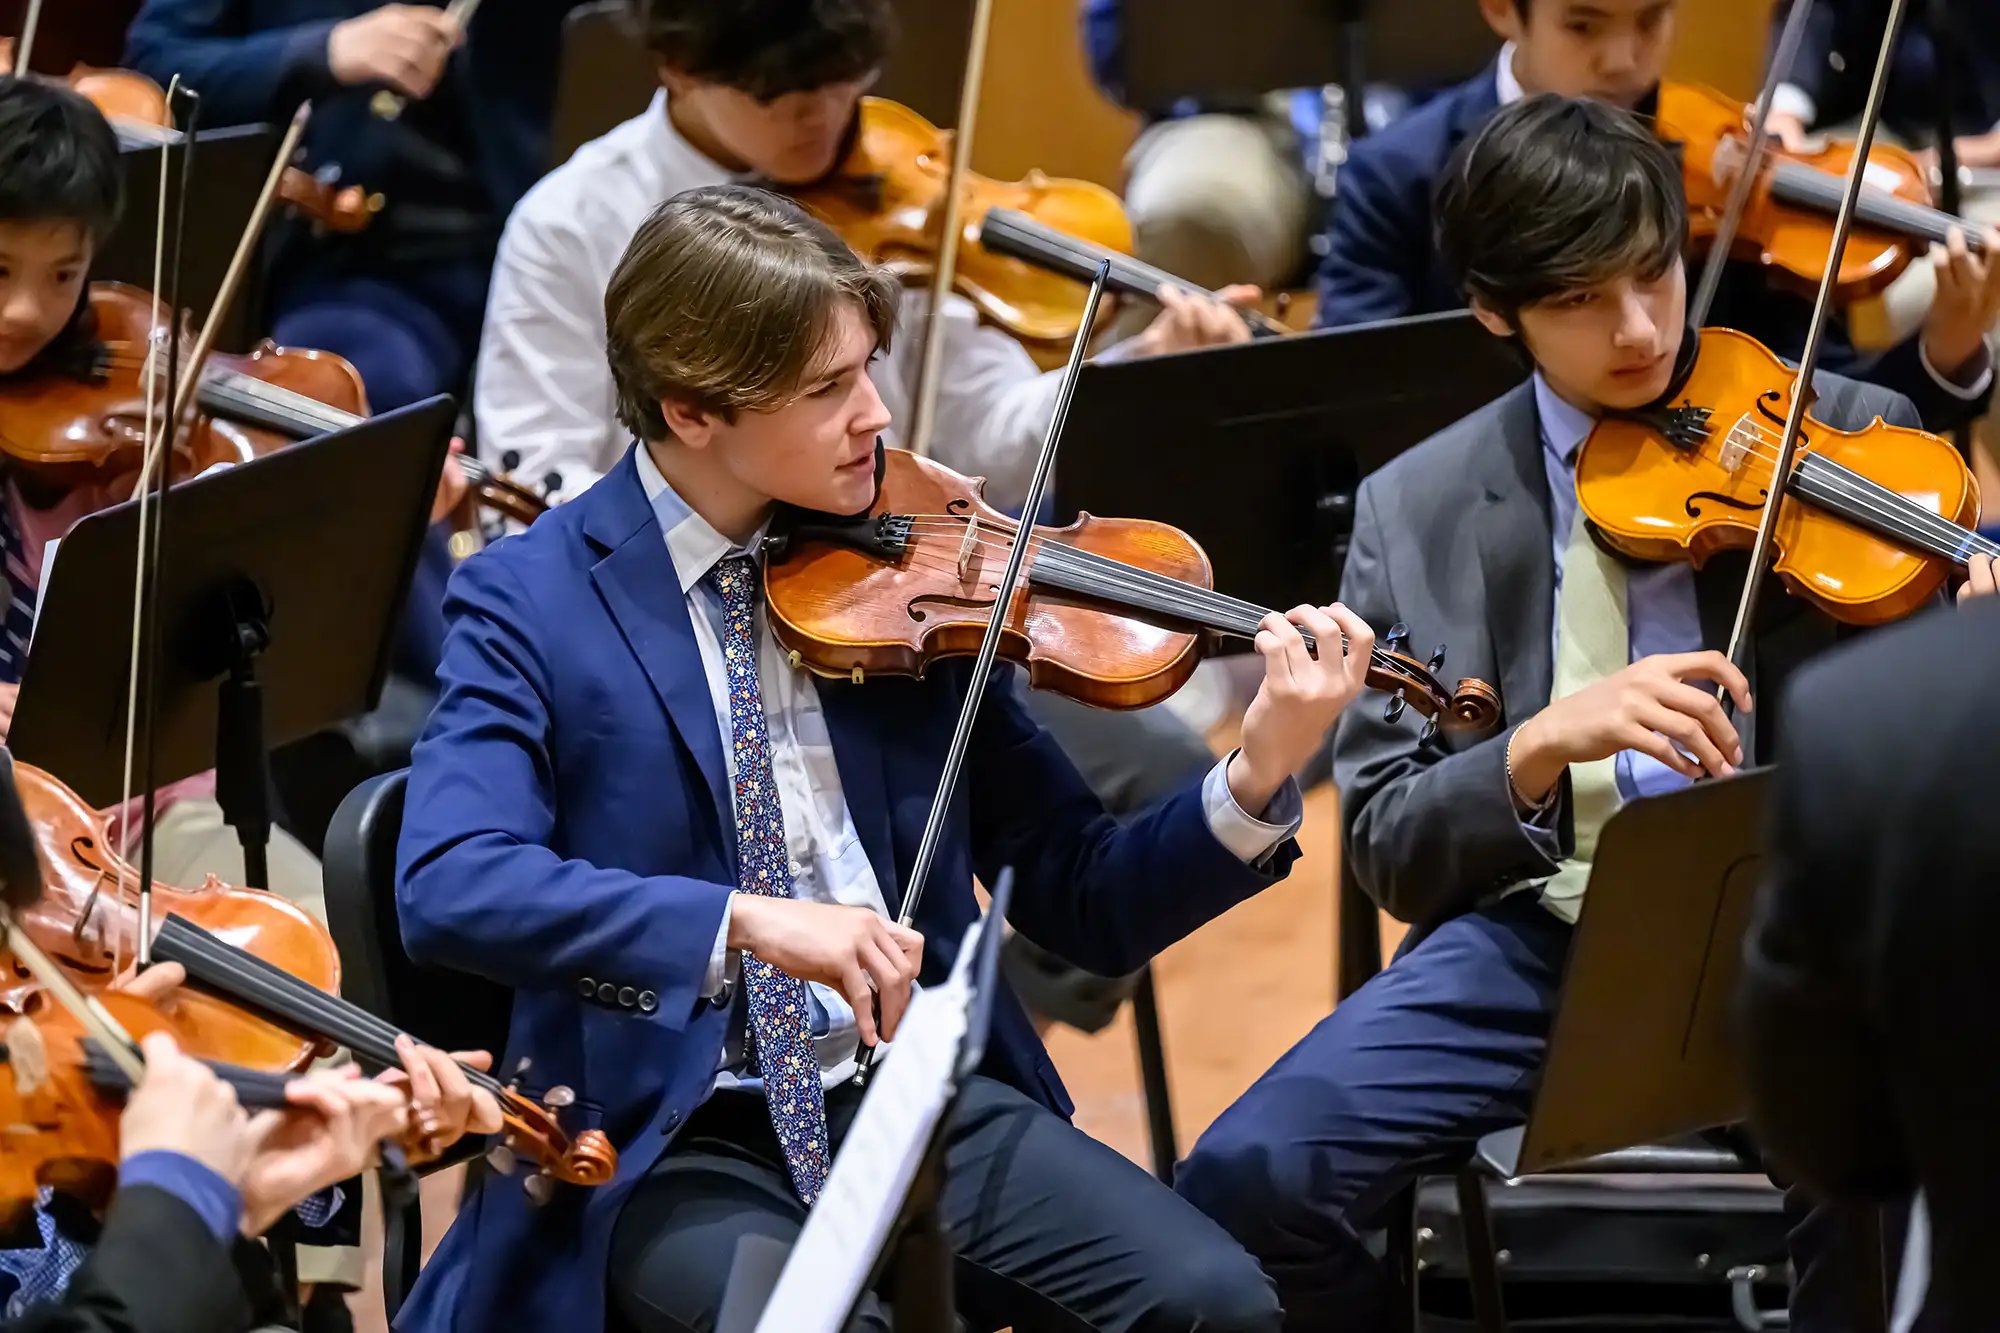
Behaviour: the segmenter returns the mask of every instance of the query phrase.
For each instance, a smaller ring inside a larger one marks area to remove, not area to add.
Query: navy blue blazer
[[[1983,134],[2000,124],[2000,25],[1995,25],[1988,0],[1946,0],[1910,6],[1893,56],[1883,118],[1904,135],[1930,139],[1936,122],[1940,89],[1949,91],[1948,116],[1955,135]],[[1887,0],[1818,0],[1809,16],[1801,45],[1784,78],[1813,97],[1821,124],[1838,124],[1861,115],[1888,13]],[[1780,4],[1772,15],[1774,45],[1788,15],[1790,5]],[[1943,27],[1934,22],[1933,9],[1942,11]]]
[[[488,976],[515,991],[506,1069],[528,1057],[534,1089],[562,1083],[578,1094],[576,1128],[602,1127],[621,1153],[616,1181],[597,1190],[569,1188],[538,1210],[513,1179],[491,1180],[465,1207],[396,1324],[402,1330],[601,1327],[608,1241],[622,1202],[711,1089],[729,1013],[699,996],[727,897],[736,883],[735,825],[720,736],[677,574],[631,456],[579,498],[463,564],[450,583],[440,700],[414,756],[399,858],[398,907],[411,956]],[[1199,781],[1122,823],[1107,814],[1054,741],[1029,720],[1008,675],[994,679],[916,925],[927,937],[922,980],[940,982],[977,907],[971,883],[1011,864],[1018,874],[1010,919],[1027,936],[1095,973],[1120,975],[1285,874],[1298,850],[1289,840],[1261,869],[1243,865],[1208,830]],[[892,911],[912,864],[963,696],[967,666],[950,662],[927,678],[818,682],[848,808]],[[1017,999],[998,995],[984,1071],[1066,1116],[1067,1094]],[[596,999],[606,982],[630,1001]]]
[[[1499,106],[1492,67],[1435,98],[1403,118],[1355,143],[1339,172],[1328,224],[1326,252],[1316,279],[1318,328],[1339,327],[1464,308],[1466,301],[1456,279],[1439,254],[1435,239],[1434,190],[1457,147]],[[1913,337],[1871,358],[1860,353],[1837,324],[1827,330],[1821,368],[1892,389],[1913,401],[1927,429],[1946,432],[1979,416],[1991,394],[1967,401],[1943,389],[1922,365],[1919,338]],[[1795,358],[1802,354],[1811,303],[1772,287],[1755,265],[1733,264],[1726,271],[1707,323],[1749,333],[1781,356]]]
[[[388,124],[369,110],[373,89],[337,86],[326,61],[326,38],[336,23],[376,10],[381,0],[147,0],[127,33],[127,65],[165,85],[177,74],[202,95],[201,122],[208,127],[286,120],[307,97],[315,102],[306,138],[307,162],[314,168],[337,162],[346,182],[380,181],[392,143]],[[474,19],[435,96],[460,97],[477,142],[478,161],[470,164],[480,175],[500,220],[545,170],[564,16],[582,0],[513,0]]]

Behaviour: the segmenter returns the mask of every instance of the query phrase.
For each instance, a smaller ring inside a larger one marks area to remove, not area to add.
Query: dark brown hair
[[[1503,108],[1459,148],[1439,183],[1435,209],[1437,246],[1467,294],[1512,322],[1525,306],[1621,276],[1664,273],[1685,246],[1687,218],[1679,165],[1672,151],[1632,114],[1601,103],[1544,93]]]
[[[647,47],[669,68],[692,77],[733,87],[766,102],[788,93],[864,78],[882,67],[894,38],[895,27],[890,0],[634,0],[634,19]]]
[[[799,391],[834,332],[843,303],[855,304],[872,330],[878,351],[888,348],[897,314],[898,288],[892,277],[862,262],[838,235],[789,199],[748,185],[726,185],[689,190],[660,204],[639,227],[609,282],[605,303],[608,360],[616,386],[618,418],[642,439],[659,440],[668,434],[659,403],[668,398],[723,416],[781,407]]]

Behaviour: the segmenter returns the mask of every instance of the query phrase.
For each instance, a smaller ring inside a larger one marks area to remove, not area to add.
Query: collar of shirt
[[[731,554],[755,558],[769,524],[761,525],[746,544],[733,543],[687,505],[662,475],[644,443],[636,443],[638,477],[663,534],[684,595],[691,594],[717,563]]]
[[[648,149],[652,158],[675,176],[719,174],[736,183],[756,183],[758,173],[731,170],[716,162],[698,149],[680,133],[669,115],[667,93],[661,88],[655,94],[646,114]]]
[[[1561,397],[1538,370],[1532,377],[1543,447],[1566,468],[1574,466],[1575,456],[1595,424],[1595,418]]]
[[[1495,79],[1498,104],[1505,107],[1523,99],[1526,94],[1515,72],[1514,61],[1517,46],[1511,41],[1503,45],[1497,57]]]

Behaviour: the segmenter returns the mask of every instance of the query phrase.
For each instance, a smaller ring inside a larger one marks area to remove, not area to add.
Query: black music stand
[[[156,782],[163,785],[215,768],[218,802],[243,843],[250,887],[268,887],[262,868],[270,827],[268,746],[290,742],[376,705],[387,673],[392,639],[424,536],[455,413],[451,398],[440,396],[171,488],[161,532],[160,644]],[[138,505],[132,501],[79,520],[57,548],[7,744],[16,758],[55,773],[93,807],[107,807],[122,799]]]
[[[1345,84],[1351,108],[1360,108],[1362,84],[1370,80],[1410,87],[1430,87],[1470,76],[1491,59],[1501,43],[1466,0],[1235,0],[1226,23],[1217,23],[1213,0],[1146,0],[1123,6],[1126,101],[1135,108],[1158,110],[1190,97],[1212,106],[1249,106],[1269,90]]]
[[[1537,1092],[1525,1126],[1482,1139],[1478,1155],[1506,1178],[1564,1167],[1598,1155],[1738,1122],[1747,1114],[1747,1096],[1733,1039],[1732,1008],[1748,915],[1764,874],[1765,807],[1773,770],[1766,768],[1625,804],[1603,828],[1569,955]]]
[[[223,220],[219,226],[190,226],[182,238],[181,304],[199,319],[205,318],[233,256],[241,224],[246,221],[267,176],[277,144],[277,134],[270,126],[254,125],[199,131],[195,137],[193,183],[205,215]],[[157,145],[121,140],[120,164],[126,200],[123,219],[95,256],[93,277],[128,283],[148,292],[153,289],[156,207],[163,150]],[[261,326],[261,266],[253,265],[219,334],[219,350],[247,351]]]
[[[1272,608],[1326,602],[1338,587],[1355,486],[1365,476],[1423,439],[1496,398],[1526,377],[1526,368],[1508,346],[1482,329],[1469,313],[1455,312],[1250,342],[1155,358],[1089,363],[1081,371],[1057,468],[1056,503],[1065,513],[1140,514],[1184,528],[1204,546],[1214,567],[1216,587]]]

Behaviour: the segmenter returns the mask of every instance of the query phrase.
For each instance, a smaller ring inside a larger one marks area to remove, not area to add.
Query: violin
[[[763,582],[774,636],[795,662],[821,674],[861,680],[869,672],[920,677],[940,657],[976,653],[994,609],[991,595],[1019,532],[1019,524],[982,501],[980,483],[905,451],[881,449],[877,500],[863,516],[803,516],[771,539]],[[1208,557],[1188,534],[1158,521],[1085,515],[1066,528],[1034,527],[1023,580],[1004,624],[999,653],[1026,667],[1031,683],[1094,706],[1129,710],[1160,702],[1184,684],[1204,652],[1222,638],[1253,639],[1267,610],[1214,591]],[[1441,646],[1427,664],[1400,651],[1408,635],[1398,627],[1374,650],[1367,676],[1370,687],[1390,694],[1391,721],[1410,706],[1427,719],[1427,740],[1441,727],[1488,729],[1499,720],[1499,696],[1487,682],[1467,679],[1447,691],[1434,674],[1444,658]]]
[[[164,373],[167,327],[161,305],[135,288],[119,283],[95,283],[88,298],[100,352],[91,377],[84,381],[53,371],[0,384],[0,450],[28,472],[63,488],[136,475],[145,450],[145,370],[155,361]],[[212,354],[201,373],[194,421],[174,438],[174,479],[191,476],[216,463],[243,461],[296,440],[352,424],[367,408],[359,373],[343,358],[319,351],[281,348],[267,341],[248,354]]]
[[[0,1028],[0,1133],[8,1147],[0,1157],[0,1235],[23,1225],[44,1187],[70,1197],[101,1213],[116,1190],[121,1116],[131,1080],[65,1007],[50,1002],[31,1017],[18,1017]],[[246,1110],[284,1107],[287,1077],[216,1062],[205,1063],[234,1089]],[[103,1009],[135,1040],[158,1030],[178,1035],[178,1025],[150,1003],[133,996],[115,993],[98,997]]]
[[[1579,505],[1610,546],[1631,558],[1653,562],[1688,561],[1698,567],[1719,550],[1753,547],[1766,505],[1772,502],[1779,446],[1792,404],[1796,373],[1756,340],[1733,330],[1710,328],[1693,335],[1695,352],[1677,385],[1655,407],[1601,418],[1581,447],[1575,466]],[[2000,546],[1971,530],[1980,513],[1977,482],[1953,445],[1923,431],[1877,422],[1860,431],[1837,431],[1808,416],[1781,493],[1795,502],[1783,505],[1773,535],[1775,569],[1789,589],[1837,620],[1867,627],[1900,618],[1935,598],[1950,573],[1974,553],[2000,555]]]
[[[395,1042],[403,1034],[392,1024],[302,976],[235,945],[190,916],[172,915],[164,919],[154,941],[154,959],[183,966],[190,986],[222,998],[288,1031],[346,1047],[364,1067],[391,1068],[400,1065]],[[539,1102],[521,1093],[515,1084],[460,1063],[468,1082],[494,1095],[504,1122],[497,1151],[489,1151],[488,1164],[506,1174],[517,1160],[527,1160],[538,1168],[524,1183],[530,1198],[546,1203],[556,1182],[595,1188],[616,1174],[617,1152],[604,1132],[591,1128],[571,1136],[561,1124],[561,1113],[575,1102],[573,1090],[558,1085],[544,1091]]]
[[[1731,248],[1731,255],[1762,263],[1778,282],[1811,294],[1829,265],[1846,172],[1854,162],[1854,144],[1835,141],[1811,153],[1790,153],[1774,144],[1767,146]],[[1973,250],[1984,246],[1978,229],[1934,207],[1925,169],[1908,151],[1878,142],[1869,154],[1852,230],[1839,263],[1835,299],[1846,304],[1881,292],[1934,244],[1944,244],[1952,227],[1958,227]],[[1668,82],[1661,85],[1656,123],[1660,138],[1681,143],[1691,242],[1699,246],[1714,242],[1725,212],[1731,185],[1747,151],[1744,106],[1709,87]]]
[[[935,272],[942,235],[953,137],[913,110],[885,98],[862,98],[851,146],[829,178],[788,192],[841,235],[864,259],[884,266],[904,281],[921,281]],[[1033,218],[1057,231],[1127,255],[1133,249],[1133,232],[1116,195],[1092,182],[1046,176],[1035,170],[1015,183],[998,181],[967,171],[961,197],[961,240],[952,286],[990,320],[1022,339],[1039,342],[1067,341],[1080,328],[1085,298],[1072,281],[1018,259],[972,245],[989,210],[1002,207]]]
[[[17,911],[18,924],[87,993],[102,994],[137,955],[139,873],[116,852],[102,818],[67,787],[44,771],[16,760],[15,779],[44,867],[44,891],[38,901]],[[193,890],[153,883],[152,902],[160,926],[175,917],[226,938],[234,947],[330,990],[339,986],[340,961],[328,929],[298,906],[270,892],[232,887],[211,875]],[[263,1070],[298,1070],[332,1048],[323,1038],[302,1036],[247,1013],[234,1004],[192,989],[175,996],[173,1028],[184,1049],[195,1055]],[[0,947],[0,1013],[34,1015],[47,998],[23,962]]]

